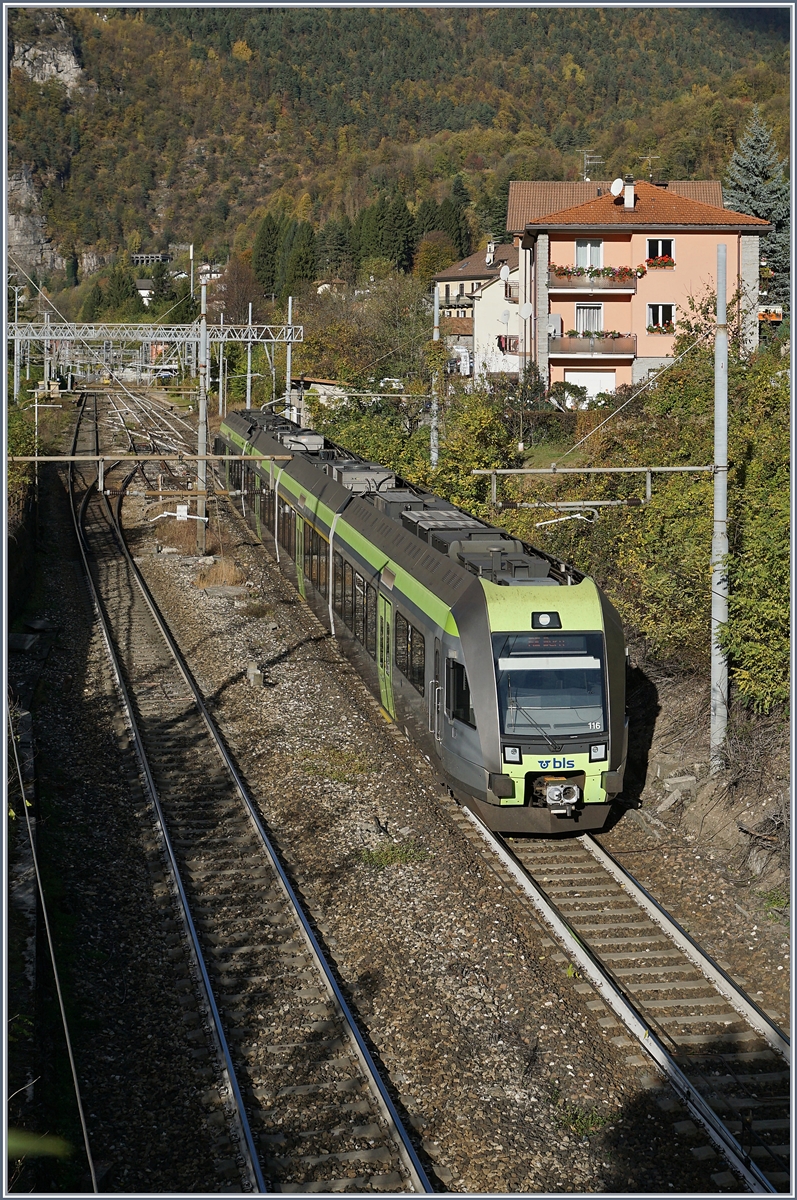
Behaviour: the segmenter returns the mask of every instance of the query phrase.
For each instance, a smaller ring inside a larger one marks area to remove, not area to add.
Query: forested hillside
[[[756,102],[783,155],[788,150],[788,13],[777,9],[343,9],[189,8],[165,6],[151,9],[9,10],[10,52],[52,25],[53,11],[61,15],[82,75],[70,92],[54,79],[39,83],[14,66],[9,83],[10,169],[29,166],[53,237],[65,258],[92,248],[105,255],[121,248],[162,249],[169,241],[193,241],[211,255],[250,248],[266,211],[318,228],[330,218],[356,220],[362,210],[382,196],[400,195],[414,214],[424,200],[447,201],[458,176],[473,237],[502,227],[509,178],[577,178],[585,148],[602,158],[601,175],[644,170],[640,157],[651,152],[654,175],[665,178],[721,177]]]

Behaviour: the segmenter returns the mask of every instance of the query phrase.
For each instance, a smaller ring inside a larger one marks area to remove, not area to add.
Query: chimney
[[[635,202],[634,179],[631,175],[625,175],[624,200],[624,206],[625,210],[633,210]]]
[[[495,252],[495,241],[489,240],[487,246],[485,262],[487,266],[493,265]]]

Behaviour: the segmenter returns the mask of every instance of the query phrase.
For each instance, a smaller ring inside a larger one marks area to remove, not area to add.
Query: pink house
[[[585,387],[590,396],[641,380],[673,358],[673,328],[691,296],[698,298],[715,286],[718,242],[727,245],[728,301],[738,292],[745,347],[751,352],[758,342],[759,276],[759,238],[773,227],[759,218],[722,208],[719,184],[662,185],[626,178],[617,196],[595,184],[514,184],[513,188],[561,189],[588,188],[594,196],[567,208],[526,216],[522,229],[513,230],[520,253],[520,294],[526,302],[522,356],[537,363],[548,384],[564,380]],[[509,222],[517,223],[522,197],[510,190]],[[692,197],[701,194],[720,198],[720,205]]]

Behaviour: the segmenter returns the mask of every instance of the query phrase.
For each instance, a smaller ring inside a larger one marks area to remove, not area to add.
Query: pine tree
[[[82,319],[87,322],[93,322],[102,310],[104,303],[104,297],[102,289],[99,283],[95,282],[88,293],[84,301],[81,312]]]
[[[316,276],[316,257],[315,236],[312,225],[308,223],[301,223],[298,228],[291,251],[286,270],[286,277],[283,292],[286,296],[294,290],[299,283],[312,283]]]
[[[439,207],[433,198],[427,198],[422,201],[418,208],[415,218],[415,224],[416,242],[420,242],[426,234],[436,230],[441,230],[439,212]]]
[[[390,204],[385,216],[382,228],[382,253],[402,272],[408,272],[412,265],[412,256],[414,235],[413,220],[403,197],[397,193]]]
[[[508,178],[498,186],[490,200],[486,215],[487,231],[496,243],[505,243],[511,241],[511,237],[506,228],[509,187],[510,182]]]
[[[451,197],[453,202],[460,208],[465,208],[469,206],[471,202],[471,198],[461,174],[457,174],[452,182],[452,188]]]
[[[276,261],[278,245],[278,226],[271,213],[267,213],[260,225],[254,243],[252,255],[252,268],[265,293],[270,294],[275,291],[275,281]]]
[[[790,272],[789,241],[790,202],[788,177],[785,173],[785,162],[780,160],[771,130],[761,118],[756,104],[744,134],[732,156],[723,186],[724,203],[727,208],[767,220],[774,226],[774,232],[761,240],[761,254],[775,275],[766,289],[768,303],[788,304]]]
[[[143,303],[132,278],[123,266],[119,265],[112,272],[108,283],[107,294],[107,305],[112,310],[123,310],[126,315],[132,315],[143,309]]]
[[[440,205],[439,218],[439,227],[448,234],[455,246],[459,257],[463,258],[470,253],[471,245],[470,229],[463,209],[446,197]]]
[[[152,280],[152,302],[156,304],[165,301],[172,299],[174,294],[173,287],[173,281],[164,262],[158,262],[153,266],[151,278]]]
[[[299,225],[293,218],[283,216],[280,221],[277,234],[278,240],[275,266],[274,291],[278,296],[287,295],[285,288],[287,276],[288,266]]]
[[[358,216],[355,226],[358,235],[357,242],[357,248],[358,258],[360,262],[365,258],[382,256],[382,233],[389,206],[387,199],[384,195],[380,195],[376,202],[362,210]]]

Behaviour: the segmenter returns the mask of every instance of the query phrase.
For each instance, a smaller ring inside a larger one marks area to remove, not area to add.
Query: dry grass
[[[174,548],[186,555],[195,555],[197,551],[197,522],[192,520],[188,521],[178,521],[174,518],[165,518],[156,522],[155,530],[158,540],[162,545]],[[213,527],[214,522],[210,522],[206,531],[206,553],[216,555],[222,553],[222,547],[217,534]]]
[[[236,563],[231,558],[220,558],[209,567],[201,572],[195,581],[195,585],[199,588],[206,588],[212,586],[239,586],[245,583],[246,575]]]

